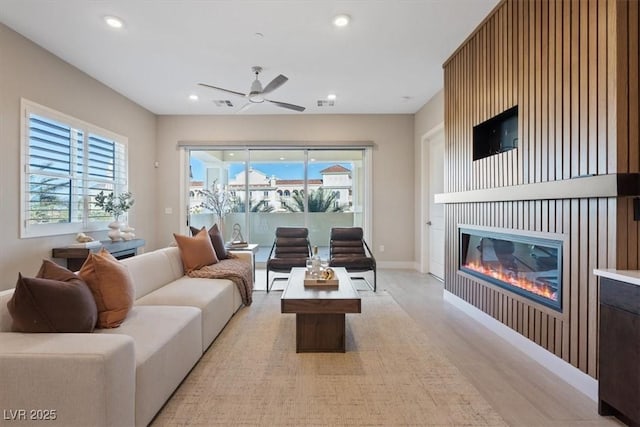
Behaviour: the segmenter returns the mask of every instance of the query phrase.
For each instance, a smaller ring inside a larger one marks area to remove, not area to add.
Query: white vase
[[[121,228],[121,235],[122,239],[127,241],[132,239],[135,238],[135,233],[134,235],[135,228],[128,226],[130,225],[124,224]]]
[[[108,233],[108,237],[113,241],[118,241],[122,240],[122,236],[120,228],[122,225],[118,220],[114,220],[114,221],[107,225],[111,229]]]

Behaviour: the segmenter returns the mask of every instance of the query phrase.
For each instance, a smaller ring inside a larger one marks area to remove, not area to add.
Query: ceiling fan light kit
[[[259,80],[259,75],[263,67],[257,66],[252,67],[252,71],[255,75],[255,79],[252,83],[248,94],[243,93],[203,83],[199,83],[200,86],[206,87],[221,91],[246,98],[249,102],[237,112],[241,112],[245,110],[253,103],[262,103],[265,101],[269,102],[279,107],[301,112],[306,108],[298,105],[271,100],[264,97],[264,95],[274,91],[288,81],[287,77],[281,74],[276,77],[263,88],[262,84]]]
[[[248,97],[249,101],[253,103],[260,103],[264,102],[264,98],[262,97],[263,89],[262,85],[258,78],[259,74],[262,70],[262,68],[258,66],[253,66],[252,70],[255,74],[256,78],[252,83],[250,91]]]

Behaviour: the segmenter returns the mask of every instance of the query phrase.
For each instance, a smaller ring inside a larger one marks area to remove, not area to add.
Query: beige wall
[[[28,275],[36,274],[41,259],[51,257],[51,248],[71,243],[75,236],[67,235],[42,238],[20,239],[19,217],[20,147],[20,98],[22,97],[128,137],[130,161],[130,189],[135,195],[136,203],[130,214],[130,222],[139,236],[148,240],[147,248],[154,248],[156,244],[155,238],[156,174],[153,164],[155,152],[156,128],[156,116],[19,35],[0,23],[0,145],[2,152],[0,159],[0,223],[2,227],[2,238],[0,242],[0,289],[14,287],[19,272]],[[106,238],[106,232],[93,234],[98,238]]]
[[[421,242],[419,237],[424,230],[421,218],[421,206],[418,204],[422,197],[421,178],[423,173],[427,172],[423,171],[422,156],[422,138],[428,133],[438,126],[442,126],[444,122],[444,90],[439,90],[415,115],[414,138],[415,153],[414,157],[415,171],[414,177],[415,183],[415,200],[417,201],[415,211],[415,233],[416,237],[415,241],[416,269],[419,269],[421,253]]]
[[[415,209],[414,168],[414,115],[276,115],[266,116],[239,115],[235,116],[158,116],[158,159],[160,163],[158,185],[162,190],[158,195],[156,211],[160,213],[157,224],[159,244],[168,244],[172,239],[172,232],[183,232],[185,227],[180,220],[180,189],[176,183],[181,182],[183,166],[180,160],[180,150],[176,148],[179,141],[373,141],[373,228],[371,245],[378,261],[384,266],[412,267],[414,262],[414,213]],[[385,252],[378,252],[380,244],[385,246]],[[173,214],[164,214],[166,208],[171,208]]]
[[[442,89],[434,95],[431,99],[427,101],[423,107],[415,113],[415,140],[418,145],[417,149],[422,136],[437,126],[443,124],[444,120],[444,90]]]
[[[197,116],[156,116],[6,27],[0,23],[0,144],[2,151],[0,158],[0,221],[3,225],[3,238],[0,244],[0,289],[13,288],[19,271],[28,276],[36,273],[41,259],[51,257],[51,248],[72,243],[74,235],[65,235],[40,238],[20,239],[19,209],[20,155],[20,99],[24,98],[128,137],[130,162],[130,189],[135,195],[136,203],[130,214],[130,224],[136,228],[136,234],[147,241],[146,251],[170,244],[172,240],[171,232],[184,232],[180,219],[180,194],[183,183],[181,157],[176,145],[179,140],[270,141],[373,141],[373,228],[371,246],[382,266],[397,267],[413,267],[415,260],[415,238],[416,184],[413,171],[420,166],[414,155],[415,135],[430,120],[431,113],[417,115],[415,124],[413,115],[347,115]],[[106,231],[92,235],[100,240],[106,238]],[[165,208],[172,208],[173,214],[165,214]],[[385,252],[378,252],[380,245],[385,245]],[[154,168],[157,159],[160,167]]]

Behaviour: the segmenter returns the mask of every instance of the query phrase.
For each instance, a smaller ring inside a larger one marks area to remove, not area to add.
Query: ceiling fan
[[[287,77],[281,74],[276,77],[263,88],[262,84],[258,78],[259,74],[262,70],[262,67],[258,66],[253,66],[252,71],[255,75],[255,79],[252,83],[249,93],[247,94],[203,83],[199,83],[200,86],[206,87],[229,93],[246,98],[250,101],[238,111],[242,111],[255,103],[261,103],[265,101],[269,102],[279,107],[301,112],[305,110],[305,107],[299,106],[294,104],[286,103],[265,98],[264,95],[271,93],[285,83],[288,79]]]

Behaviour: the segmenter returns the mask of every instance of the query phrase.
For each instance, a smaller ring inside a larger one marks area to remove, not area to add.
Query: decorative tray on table
[[[305,271],[304,286],[309,287],[327,289],[337,289],[339,285],[339,281],[332,269],[327,269],[320,273],[319,277],[314,278],[309,271]]]

